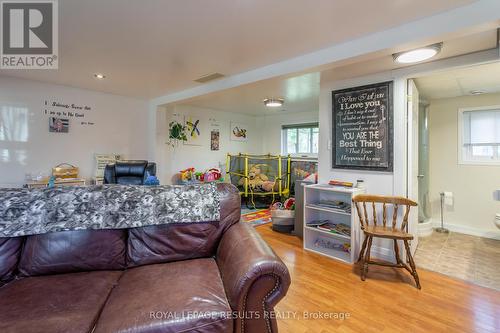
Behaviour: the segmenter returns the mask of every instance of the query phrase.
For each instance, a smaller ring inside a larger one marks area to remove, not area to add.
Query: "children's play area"
[[[295,194],[298,186],[303,182],[310,184],[317,182],[317,161],[313,159],[291,157],[290,155],[257,155],[242,153],[237,154],[227,154],[225,169],[219,168],[212,168],[202,171],[197,170],[193,167],[180,171],[178,178],[181,184],[193,184],[207,182],[229,182],[238,188],[242,199],[242,221],[247,222],[254,226],[273,222],[273,230],[290,233],[294,226],[296,201]]]

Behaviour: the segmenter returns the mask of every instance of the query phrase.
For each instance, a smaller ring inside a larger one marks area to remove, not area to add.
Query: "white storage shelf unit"
[[[335,259],[348,263],[353,263],[357,258],[360,248],[361,232],[354,205],[349,213],[317,205],[322,201],[326,200],[331,201],[333,200],[345,202],[351,205],[353,196],[364,192],[364,190],[353,188],[338,187],[325,184],[315,184],[304,186],[304,213],[303,246],[305,250],[311,251]],[[342,223],[348,225],[351,229],[351,235],[347,236],[326,231],[314,227],[308,226],[308,223],[319,220],[328,220],[333,223]],[[347,253],[345,249],[349,249]]]

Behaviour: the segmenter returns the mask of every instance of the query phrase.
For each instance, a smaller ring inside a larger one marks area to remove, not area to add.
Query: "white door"
[[[418,182],[419,162],[418,158],[419,146],[419,139],[418,135],[419,131],[419,119],[418,115],[419,111],[419,94],[416,86],[413,80],[409,79],[407,91],[408,91],[407,115],[408,123],[408,141],[407,182],[407,197],[412,200],[418,202]],[[418,244],[418,208],[413,208],[409,218],[409,224],[408,228],[409,232],[414,235],[414,239],[411,243],[411,250],[414,254]]]

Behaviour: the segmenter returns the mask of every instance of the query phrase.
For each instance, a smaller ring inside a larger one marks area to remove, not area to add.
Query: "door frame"
[[[406,168],[406,197],[415,201],[418,203],[418,178],[414,179],[418,176],[419,141],[418,139],[419,131],[419,119],[418,115],[419,111],[419,98],[418,89],[413,78],[406,78],[406,141],[407,145],[406,154],[407,159]],[[418,245],[418,208],[416,209],[412,209],[409,219],[409,232],[415,237],[411,242],[411,252],[414,254]]]

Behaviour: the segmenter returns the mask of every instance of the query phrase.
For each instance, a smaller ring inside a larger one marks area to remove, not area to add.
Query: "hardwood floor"
[[[411,275],[404,270],[384,267],[370,266],[366,281],[360,281],[358,268],[303,250],[301,240],[294,236],[273,232],[268,224],[255,228],[282,259],[289,269],[292,279],[292,284],[287,295],[276,307],[280,333],[370,332],[444,332],[448,333],[463,332],[500,332],[500,292],[475,285],[422,269],[418,269],[422,290],[416,289]],[[308,319],[304,317],[304,311],[309,314],[321,312],[327,313],[333,318],[327,319]],[[345,319],[337,319],[345,313]]]

